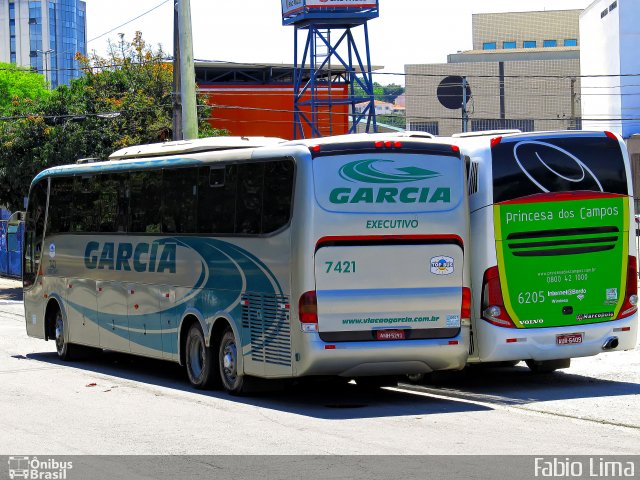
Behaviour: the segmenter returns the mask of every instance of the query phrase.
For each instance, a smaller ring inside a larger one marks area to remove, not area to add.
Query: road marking
[[[432,387],[402,384],[397,387],[387,387],[387,389],[404,393],[411,393],[423,396],[445,400],[455,400],[490,408],[512,409],[570,419],[579,420],[605,425],[628,428],[635,430],[640,430],[640,426],[638,425],[616,422],[603,419],[590,418],[577,415],[573,415],[534,408],[529,406],[530,402],[500,396],[480,394],[458,390],[433,388]]]

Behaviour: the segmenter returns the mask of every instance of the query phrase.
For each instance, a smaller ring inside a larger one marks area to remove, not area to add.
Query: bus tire
[[[214,360],[214,353],[212,348],[206,346],[204,335],[200,326],[198,323],[194,323],[190,328],[185,341],[185,364],[188,377],[192,386],[197,389],[207,389],[213,387],[218,379],[218,373]]]
[[[534,373],[551,373],[558,369],[569,368],[571,359],[558,359],[556,360],[537,361],[533,360],[525,360],[526,364],[530,370]]]
[[[64,336],[68,337],[68,322],[66,322],[59,308],[56,308],[55,314],[53,320],[53,324],[54,338],[56,346],[56,350],[58,357],[62,360],[68,361],[72,360],[75,346],[68,343]]]
[[[232,329],[228,326],[223,333],[220,339],[218,351],[218,359],[220,375],[222,386],[230,395],[241,395],[248,392],[249,380],[246,376],[238,374],[238,351],[236,339]]]

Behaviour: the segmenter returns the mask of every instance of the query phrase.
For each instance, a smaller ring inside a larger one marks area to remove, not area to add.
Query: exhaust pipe
[[[608,337],[602,346],[602,349],[606,351],[607,350],[609,350],[614,349],[618,347],[619,343],[618,337]]]

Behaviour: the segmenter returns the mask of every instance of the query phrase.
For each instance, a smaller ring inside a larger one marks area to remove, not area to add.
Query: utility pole
[[[462,132],[468,132],[468,125],[467,96],[467,80],[466,76],[462,78]]]
[[[181,83],[180,72],[180,46],[179,23],[178,4],[174,1],[174,27],[173,68],[173,141],[183,140],[182,121]]]
[[[181,96],[182,108],[182,122],[183,138],[188,140],[198,138],[197,107],[196,101],[195,78],[192,32],[190,0],[177,0],[179,21],[180,57]]]
[[[576,90],[575,92],[576,79],[572,77],[570,81],[571,103],[571,116],[569,129],[577,129],[576,112],[575,104],[576,102]]]

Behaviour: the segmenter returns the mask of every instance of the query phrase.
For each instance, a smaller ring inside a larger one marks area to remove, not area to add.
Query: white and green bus
[[[470,362],[515,362],[524,360],[533,371],[551,371],[569,366],[571,358],[594,355],[606,351],[634,349],[637,341],[637,276],[635,235],[630,164],[625,145],[617,135],[609,132],[558,131],[529,133],[497,132],[462,134],[453,139],[470,160],[468,187],[471,214],[473,311]]]
[[[33,179],[28,202],[24,256],[24,292],[27,334],[56,342],[57,355],[66,360],[80,345],[179,362],[196,388],[221,385],[230,393],[242,393],[254,377],[279,379],[306,376],[338,376],[364,382],[400,374],[463,368],[468,357],[470,302],[468,252],[468,204],[465,185],[465,166],[458,147],[428,139],[370,135],[356,135],[290,143],[275,139],[221,138],[129,148],[115,153],[106,161],[49,168]]]

